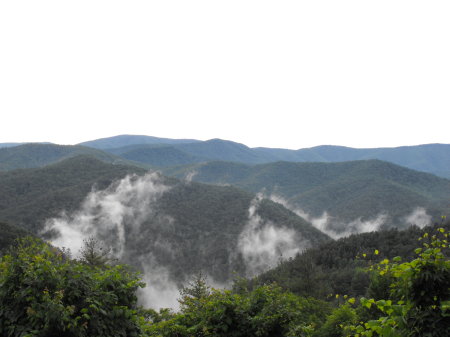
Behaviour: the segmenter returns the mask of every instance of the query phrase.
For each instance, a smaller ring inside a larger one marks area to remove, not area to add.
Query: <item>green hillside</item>
[[[431,215],[439,216],[444,212],[449,212],[450,181],[430,174],[419,172],[377,160],[336,163],[303,163],[281,162],[251,166],[226,162],[215,162],[165,169],[165,173],[180,178],[191,175],[195,181],[213,184],[231,184],[255,193],[263,191],[267,195],[282,196],[293,208],[299,208],[316,218],[327,212],[338,228],[343,223],[359,219],[366,221],[383,214],[387,215],[386,223],[400,225],[405,222],[404,217],[412,212],[418,207],[424,207]]]
[[[0,221],[7,221],[36,232],[41,228],[44,220],[50,217],[57,216],[61,210],[75,210],[92,187],[105,188],[114,180],[122,178],[127,174],[134,173],[142,173],[146,170],[135,167],[108,164],[89,156],[78,156],[41,168],[16,170],[5,172],[0,172]]]
[[[30,143],[23,145],[5,148],[0,148],[0,171],[12,170],[22,168],[30,168],[41,167],[69,158],[81,155],[88,155],[109,163],[120,164],[135,164],[140,165],[137,163],[133,163],[124,159],[102,151],[87,147],[50,144]]]

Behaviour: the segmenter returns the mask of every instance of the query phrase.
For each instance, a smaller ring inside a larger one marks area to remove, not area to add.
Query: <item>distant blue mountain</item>
[[[109,149],[122,147],[139,144],[141,145],[156,144],[177,144],[199,142],[198,140],[190,139],[177,139],[161,138],[149,136],[141,135],[119,135],[114,137],[103,138],[85,142],[78,144],[79,145],[86,146],[99,149]]]
[[[0,148],[12,147],[24,144],[22,143],[0,143]]]

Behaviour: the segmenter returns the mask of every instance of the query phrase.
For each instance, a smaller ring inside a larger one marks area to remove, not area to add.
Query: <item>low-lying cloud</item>
[[[388,218],[387,214],[381,213],[369,220],[364,220],[360,217],[352,221],[344,223],[340,221],[334,221],[330,215],[326,211],[319,217],[313,217],[300,208],[292,205],[281,196],[272,194],[269,198],[273,201],[281,204],[288,209],[292,211],[309,222],[318,229],[334,239],[338,239],[353,234],[376,231],[379,230],[382,225],[385,224]]]
[[[162,183],[158,173],[150,173],[143,176],[130,175],[115,183],[104,190],[94,190],[90,192],[81,205],[80,209],[72,214],[62,213],[60,217],[47,220],[44,232],[51,232],[53,236],[52,243],[58,246],[69,248],[76,257],[83,244],[83,240],[94,237],[110,248],[115,258],[122,259],[127,243],[127,238],[130,234],[139,233],[140,226],[151,214],[155,203],[168,188]]]
[[[417,226],[421,228],[422,228],[431,224],[432,222],[432,216],[427,214],[426,209],[422,207],[417,207],[408,215],[404,217],[405,224]]]
[[[289,258],[294,256],[306,247],[306,243],[298,237],[298,233],[292,229],[278,226],[270,221],[265,221],[256,213],[262,196],[257,196],[251,203],[248,212],[248,220],[244,228],[239,237],[237,247],[243,258],[246,266],[246,273],[248,277],[252,277],[271,268],[275,267],[280,260]]]

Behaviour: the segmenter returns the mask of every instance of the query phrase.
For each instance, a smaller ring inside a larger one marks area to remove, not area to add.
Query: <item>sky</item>
[[[327,144],[357,147],[386,147],[432,143],[450,143],[450,1],[342,0],[283,1],[209,0],[120,1],[112,0],[45,1],[0,1],[0,142],[30,142],[47,141],[62,144],[69,144],[121,134],[134,134],[173,138],[193,138],[203,140],[218,138],[236,141],[252,147],[263,146],[295,149]]]

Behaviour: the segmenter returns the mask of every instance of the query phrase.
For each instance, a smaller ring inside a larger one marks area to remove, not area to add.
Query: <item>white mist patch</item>
[[[189,183],[192,182],[193,178],[198,174],[198,171],[194,170],[189,172],[188,172],[185,177],[184,180]]]
[[[338,231],[331,229],[329,229],[327,234],[336,239],[349,236],[349,235],[354,234],[365,233],[369,232],[378,231],[382,225],[386,222],[387,218],[387,214],[378,214],[375,218],[363,221],[359,218],[348,223],[347,222],[344,226],[340,225],[345,229],[342,231]]]
[[[179,295],[179,289],[177,284],[172,280],[168,269],[153,262],[151,258],[143,264],[143,275],[142,280],[146,283],[146,287],[138,291],[139,303],[145,307],[150,307],[156,310],[163,308],[170,308],[177,311],[179,307],[178,299]]]
[[[408,224],[417,226],[420,228],[422,228],[431,224],[432,220],[432,216],[427,214],[426,209],[422,207],[417,207],[408,215],[404,217],[404,221]]]
[[[286,259],[294,256],[304,248],[305,244],[298,238],[298,234],[292,229],[278,226],[268,221],[264,221],[256,212],[262,197],[258,196],[251,202],[248,212],[249,214],[248,220],[238,239],[238,251],[242,254],[246,267],[246,272],[247,276],[252,277],[273,267],[282,259]]]
[[[333,221],[332,217],[325,211],[323,213],[320,217],[313,217],[303,210],[291,204],[281,196],[272,194],[268,197],[273,201],[279,203],[299,216],[310,222],[313,226],[334,239],[338,239],[344,237],[354,234],[376,231],[385,223],[388,217],[387,215],[382,213],[371,219],[363,221],[361,217],[350,222],[346,223]]]
[[[83,241],[89,237],[93,237],[110,247],[114,256],[119,259],[123,256],[126,245],[126,231],[137,232],[142,224],[151,214],[153,205],[168,188],[161,183],[159,173],[149,173],[143,176],[130,175],[115,183],[104,190],[90,192],[83,202],[79,210],[69,215],[64,213],[58,218],[49,219],[46,223],[44,232],[51,232],[57,235],[51,242],[57,246],[69,248],[75,257],[83,245]]]

